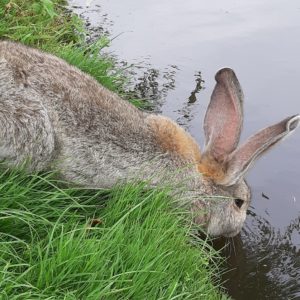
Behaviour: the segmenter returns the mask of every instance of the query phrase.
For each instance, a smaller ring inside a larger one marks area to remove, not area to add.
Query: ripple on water
[[[300,292],[299,288],[300,278],[300,244],[295,245],[292,239],[293,235],[299,232],[300,217],[295,219],[284,230],[275,230],[267,220],[257,215],[250,211],[246,225],[239,236],[229,240],[228,244],[223,253],[228,257],[226,268],[227,271],[223,274],[223,278],[226,282],[225,287],[234,299],[300,299]]]

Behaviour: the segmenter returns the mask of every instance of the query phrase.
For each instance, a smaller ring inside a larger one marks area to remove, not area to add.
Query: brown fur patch
[[[222,182],[222,181],[225,177],[225,167],[223,166],[212,158],[213,157],[207,156],[203,156],[199,164],[198,165],[198,171],[203,174],[203,176],[211,178],[215,183]]]
[[[161,116],[152,115],[147,118],[149,123],[152,128],[156,138],[163,151],[169,152],[177,154],[188,161],[196,162],[198,170],[202,175],[211,179],[215,182],[221,182],[225,177],[225,167],[221,164],[216,161],[208,155],[201,157],[200,148],[196,142],[185,130],[169,119],[165,117]]]
[[[201,156],[199,147],[195,140],[181,127],[171,120],[163,116],[151,115],[147,119],[160,146],[163,151],[170,152],[177,154],[188,161],[191,161],[196,163],[200,161]]]

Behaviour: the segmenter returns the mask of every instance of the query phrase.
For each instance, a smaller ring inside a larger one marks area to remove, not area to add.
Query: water
[[[243,87],[245,98],[245,116],[242,140],[259,129],[278,121],[287,116],[300,112],[300,95],[299,91],[300,69],[300,2],[296,0],[283,1],[275,0],[258,1],[218,0],[209,1],[195,0],[184,1],[180,0],[154,0],[150,1],[132,0],[96,0],[92,1],[74,0],[70,2],[74,10],[90,20],[94,38],[97,34],[107,31],[114,39],[110,49],[119,59],[138,66],[133,87],[143,97],[149,98],[157,104],[157,110],[177,121],[188,129],[200,144],[203,144],[202,121],[214,84],[214,73],[221,67],[228,66],[234,69]],[[252,203],[245,227],[241,235],[232,240],[226,250],[229,258],[224,280],[228,293],[235,299],[300,299],[300,149],[300,130],[299,130],[256,163],[255,167],[248,173],[247,179],[252,189]]]

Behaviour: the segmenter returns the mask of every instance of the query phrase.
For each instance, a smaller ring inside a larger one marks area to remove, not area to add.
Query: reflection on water
[[[188,99],[189,99],[188,102],[190,104],[195,103],[197,99],[196,96],[196,94],[200,92],[204,87],[203,85],[204,83],[204,79],[203,81],[201,73],[200,71],[195,75],[196,79],[195,78],[196,84],[195,88],[191,93],[191,94]]]
[[[111,34],[110,28],[112,27],[114,23],[109,17],[107,13],[103,12],[100,5],[96,4],[92,6],[87,5],[88,9],[84,9],[85,6],[75,4],[70,1],[72,4],[70,8],[73,12],[75,11],[85,23],[86,28],[88,29],[86,33],[86,38],[87,42],[91,42],[96,40],[103,36],[110,36]],[[93,22],[89,21],[93,18]],[[95,19],[100,21],[95,22]],[[85,2],[86,5],[86,1],[81,1]]]
[[[133,82],[129,85],[133,87],[131,89],[129,86],[130,91],[134,93],[137,98],[144,99],[149,103],[152,111],[157,112],[161,112],[161,107],[169,91],[175,89],[175,76],[178,69],[175,65],[172,65],[162,71],[152,68],[145,69],[145,67],[138,69],[137,67],[133,67],[132,70],[131,75],[133,75]],[[143,70],[143,72],[140,71]]]
[[[134,68],[127,68],[133,79],[128,88],[135,97],[148,99],[156,112],[162,111],[189,130],[196,137],[197,141],[201,141],[200,122],[204,115],[208,99],[214,85],[213,76],[216,70],[224,66],[233,67],[237,72],[246,95],[245,108],[245,126],[243,134],[247,135],[286,116],[299,112],[300,44],[300,2],[293,0],[284,3],[279,0],[252,1],[220,0],[212,1],[190,0],[188,5],[182,0],[166,1],[157,0],[149,1],[132,0],[128,1],[108,0],[94,0],[89,7],[82,7],[87,2],[83,0],[70,0],[71,4],[78,5],[72,9],[89,20],[89,41],[103,34],[108,34],[113,38],[117,36],[109,50],[127,62],[122,62],[124,67],[134,64]],[[253,190],[254,197],[245,227],[240,235],[230,240],[228,245],[223,251],[228,260],[223,278],[229,294],[235,299],[300,299],[300,228],[299,146],[295,143],[299,140],[296,136],[287,141],[256,165],[248,177]],[[220,240],[215,241],[216,247],[223,247],[227,241]]]
[[[189,123],[193,120],[194,116],[193,111],[194,113],[194,105],[197,100],[197,95],[200,91],[204,89],[204,81],[202,77],[201,71],[199,71],[194,75],[195,79],[195,88],[191,91],[190,95],[180,109],[176,110],[179,117],[177,117],[176,122],[187,129],[189,128]]]
[[[300,217],[292,221],[283,232],[279,230],[275,230],[268,221],[258,216],[253,211],[249,211],[247,223],[240,235],[229,240],[221,239],[215,241],[215,246],[220,249],[223,248],[222,252],[228,259],[225,266],[225,270],[223,275],[224,285],[234,299],[242,299],[246,300],[261,299],[300,299],[300,292],[299,288],[300,276],[300,246],[293,243],[292,236],[299,233],[300,227]]]

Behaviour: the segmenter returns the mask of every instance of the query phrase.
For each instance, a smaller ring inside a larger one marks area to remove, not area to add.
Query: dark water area
[[[220,68],[226,66],[234,69],[243,87],[245,98],[243,140],[258,130],[293,114],[300,113],[300,2],[296,0],[283,1],[275,0],[257,1],[219,0],[211,1],[191,0],[187,1],[177,0],[168,1],[160,0],[145,1],[137,0],[96,0],[92,1],[72,0],[70,4],[75,12],[82,14],[90,24],[92,38],[105,33],[114,38],[108,51],[117,56],[124,65],[134,64],[132,88],[139,96],[148,99],[156,104],[156,110],[173,119],[189,130],[199,143],[203,144],[202,122],[210,96],[215,83],[214,74]],[[252,204],[242,233],[230,241],[223,254],[228,257],[226,271],[223,277],[225,289],[233,299],[300,299],[300,129],[257,162],[254,168],[250,170],[247,176],[248,183],[252,188]],[[215,247],[222,247],[226,241],[218,240]]]

